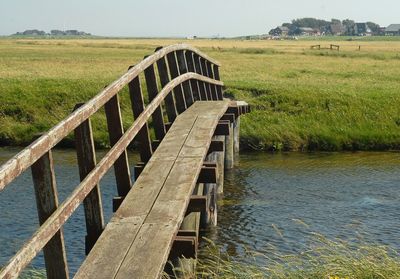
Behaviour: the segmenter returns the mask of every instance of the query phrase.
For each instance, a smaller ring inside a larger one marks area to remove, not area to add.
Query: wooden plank
[[[191,83],[188,81],[184,81],[186,82],[182,83],[183,90],[186,106],[187,108],[191,106],[194,102],[193,91],[192,93]],[[180,75],[184,74],[188,72],[188,66],[187,68],[186,58],[183,50],[181,50],[176,52],[177,61]]]
[[[170,236],[174,234],[178,229],[176,225],[155,224],[147,223],[142,226],[142,227],[133,244],[130,249],[115,278],[117,279],[134,278],[159,278],[163,271],[164,265],[168,259],[169,251],[173,242]],[[161,261],[164,264],[160,264]]]
[[[183,93],[183,90],[182,85],[178,85],[173,89],[174,94],[177,111],[179,113],[181,113],[185,111],[187,107]],[[169,53],[167,56],[168,64],[171,77],[172,80],[180,75],[176,58],[174,51],[173,53]]]
[[[105,106],[106,117],[109,135],[110,143],[111,146],[114,146],[124,134],[121,112],[120,108],[118,95],[115,95]],[[118,192],[119,196],[125,196],[129,191],[131,187],[131,180],[130,171],[127,152],[126,148],[121,155],[116,161],[114,165],[114,169],[117,187]]]
[[[137,119],[144,110],[145,109],[143,96],[139,78],[138,77],[134,79],[129,83],[129,89],[131,101],[132,108],[135,119]],[[152,155],[152,149],[148,125],[146,120],[145,125],[141,128],[137,136],[137,139],[139,143],[140,149],[140,153],[141,161],[145,163],[149,161]]]
[[[51,215],[58,208],[58,201],[52,154],[50,150],[36,162],[31,167],[36,199],[39,222],[41,225],[46,222]],[[43,248],[47,277],[52,279],[63,278],[69,278],[64,240],[62,229],[59,229]]]
[[[101,196],[99,183],[90,192],[83,202],[84,206],[86,226],[87,233],[85,241],[85,248],[86,254],[88,254],[99,237],[103,230],[104,224]],[[90,119],[88,119],[75,129],[75,141],[76,145],[78,166],[79,168],[80,181],[83,181],[86,177],[96,166],[96,160],[93,136]]]
[[[161,87],[165,87],[170,81],[166,61],[164,57],[161,57],[157,62],[157,66],[160,79]],[[165,105],[168,118],[168,121],[172,123],[175,119],[177,115],[177,109],[176,111],[175,101],[172,93],[171,93],[166,96],[165,101]],[[161,48],[157,48],[156,51],[160,50],[162,47]]]
[[[132,218],[126,218],[122,220],[112,219],[107,225],[103,233],[79,269],[74,278],[78,279],[81,278],[89,279],[96,278],[114,278],[129,248],[138,232],[143,221],[140,217],[134,217]]]
[[[219,66],[214,64],[213,66],[214,74],[214,79],[219,80],[220,80],[219,67]],[[217,90],[218,100],[223,100],[223,97],[222,86],[216,86]]]
[[[204,82],[198,81],[199,85],[200,95],[200,100],[206,101],[207,100],[208,100],[206,84]],[[194,54],[193,55],[195,70],[195,72],[198,74],[203,75],[202,69],[201,67],[200,58],[198,55]]]
[[[157,82],[153,64],[146,69],[144,71],[149,99],[149,103],[150,102],[157,96],[158,92]],[[166,132],[163,117],[162,109],[162,105],[160,105],[155,111],[152,116],[156,139],[160,141],[164,138]]]
[[[199,83],[197,80],[190,80],[194,101],[198,101],[201,100],[200,96],[200,92]],[[188,70],[190,72],[196,72],[195,68],[193,52],[189,51],[186,51],[185,54]]]

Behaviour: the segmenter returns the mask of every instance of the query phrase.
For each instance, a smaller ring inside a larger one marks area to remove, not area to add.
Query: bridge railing
[[[219,79],[219,63],[210,58],[196,49],[184,44],[178,44],[162,48],[157,48],[155,53],[147,57],[140,63],[129,68],[128,72],[86,103],[78,105],[70,115],[0,167],[0,191],[4,190],[12,181],[26,170],[31,168],[35,191],[40,227],[0,272],[0,278],[16,278],[38,253],[43,249],[47,274],[48,278],[69,278],[62,227],[80,204],[84,204],[87,235],[86,240],[86,254],[92,248],[104,228],[103,212],[99,184],[101,179],[111,167],[114,167],[118,196],[112,201],[115,211],[132,186],[131,174],[126,150],[133,140],[138,141],[141,161],[135,168],[135,177],[139,174],[149,160],[158,143],[162,140],[175,118],[197,100],[222,100],[222,83]],[[58,203],[57,190],[51,149],[71,132],[74,132],[81,183],[75,189],[61,204]],[[96,162],[94,143],[90,117],[103,107],[105,110],[111,148],[100,162]],[[134,119],[133,124],[124,132],[118,92],[128,85]],[[144,73],[149,104],[145,105],[140,75]],[[149,123],[152,119],[155,141],[151,141]],[[158,70],[159,80],[162,90],[159,89],[155,66]]]

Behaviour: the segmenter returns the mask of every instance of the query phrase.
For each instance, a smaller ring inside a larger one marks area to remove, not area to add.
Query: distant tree
[[[380,32],[380,25],[373,22],[367,22],[367,25],[371,30],[373,34],[379,34]]]
[[[356,35],[355,25],[355,21],[348,19],[346,19],[342,21],[342,23],[344,26],[346,30],[345,35],[351,36]]]

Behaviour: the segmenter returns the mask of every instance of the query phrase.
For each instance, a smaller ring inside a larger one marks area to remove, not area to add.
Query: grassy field
[[[350,41],[346,38],[337,42],[334,37],[331,41],[248,41],[226,40],[192,40],[187,42],[199,48],[222,63],[221,76],[226,86],[226,96],[248,101],[254,110],[242,120],[242,147],[261,150],[377,150],[400,149],[400,41],[376,41],[375,37],[367,41]],[[152,53],[156,46],[179,42],[178,40],[118,39],[47,40],[43,39],[4,39],[0,40],[0,145],[25,145],[38,133],[45,131],[69,114],[76,103],[84,102],[96,94],[105,86],[123,74],[129,65],[137,63],[146,55]],[[99,112],[94,119],[96,145],[104,147],[109,145],[104,114]],[[124,120],[126,127],[132,120],[128,97],[125,90],[121,95]],[[310,46],[319,43],[325,48],[334,43],[341,46],[341,52],[326,50],[310,50]]]

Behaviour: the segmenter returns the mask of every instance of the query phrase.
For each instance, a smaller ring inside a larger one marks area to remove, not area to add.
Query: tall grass
[[[400,279],[400,257],[398,253],[389,247],[380,245],[373,245],[366,243],[357,243],[347,242],[339,239],[331,240],[317,233],[311,232],[313,241],[299,253],[287,254],[280,252],[278,248],[272,247],[264,253],[248,252],[240,258],[233,258],[210,240],[202,253],[202,257],[197,260],[197,268],[194,272],[185,270],[176,270],[177,277],[182,278],[258,278],[285,279]]]
[[[309,47],[317,42],[311,41],[246,41],[224,40],[193,40],[188,42],[200,48],[212,57],[222,62],[221,76],[226,86],[226,95],[236,99],[248,101],[254,110],[243,118],[241,139],[243,148],[262,150],[376,150],[400,149],[400,87],[400,42],[370,42],[336,41],[341,47],[341,52],[325,51],[311,51]],[[151,54],[157,46],[179,42],[175,40],[84,39],[80,40],[38,39],[0,39],[0,145],[27,145],[36,134],[47,130],[69,114],[77,102],[85,102],[108,84],[123,74],[129,65],[139,62],[144,55]],[[96,146],[108,147],[108,138],[104,113],[100,112],[93,119]],[[121,103],[125,128],[133,121],[126,89],[121,95]],[[330,43],[321,41],[322,45]]]

